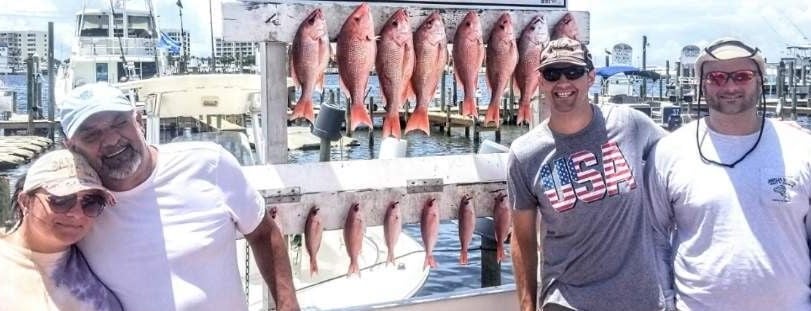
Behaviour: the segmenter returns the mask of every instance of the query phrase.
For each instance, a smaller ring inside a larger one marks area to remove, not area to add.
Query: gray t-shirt
[[[542,283],[539,287],[539,305],[554,303],[580,310],[658,310],[663,308],[661,291],[657,284],[650,228],[642,205],[646,203],[646,195],[643,168],[644,160],[654,143],[667,133],[643,114],[630,108],[612,105],[594,106],[594,118],[586,128],[572,135],[564,135],[551,131],[546,122],[519,138],[512,144],[509,155],[508,191],[514,209],[539,208],[544,229]]]

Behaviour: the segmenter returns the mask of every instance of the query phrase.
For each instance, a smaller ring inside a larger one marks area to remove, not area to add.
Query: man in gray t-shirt
[[[666,133],[642,113],[629,108],[610,105],[596,106],[589,103],[587,93],[595,78],[594,68],[585,46],[576,41],[565,38],[552,41],[542,53],[540,69],[542,73],[541,87],[551,111],[550,119],[513,142],[509,154],[508,190],[513,208],[513,232],[515,277],[522,310],[587,310],[658,310],[665,307],[656,277],[651,236],[642,205],[647,203],[643,168],[645,158],[652,145]],[[537,281],[538,247],[540,243],[543,250],[542,282]],[[537,244],[537,224],[538,210],[545,237]]]

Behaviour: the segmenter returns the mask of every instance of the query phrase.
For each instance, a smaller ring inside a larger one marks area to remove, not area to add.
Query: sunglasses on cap
[[[55,213],[64,214],[71,210],[76,204],[78,200],[85,216],[93,218],[99,216],[102,212],[106,204],[103,196],[99,194],[92,194],[84,195],[80,198],[76,193],[64,196],[60,196],[44,193],[43,196],[47,197],[47,202],[50,209]]]
[[[740,85],[745,84],[752,80],[755,76],[755,72],[751,70],[739,70],[741,71],[730,72],[714,71],[708,72],[705,76],[705,80],[710,84],[716,86],[724,86],[731,79],[736,85]]]
[[[721,47],[730,45],[738,47],[751,54],[745,57],[749,58],[755,56],[759,52],[759,48],[753,48],[740,41],[736,40],[732,40],[728,41],[723,41],[707,47],[705,48],[705,52],[711,56],[716,59],[722,59],[711,53]]]
[[[571,67],[557,68],[545,68],[541,70],[542,75],[545,80],[552,82],[558,81],[563,76],[565,76],[567,80],[575,80],[580,78],[585,75],[588,71],[586,67],[580,66],[569,66]]]

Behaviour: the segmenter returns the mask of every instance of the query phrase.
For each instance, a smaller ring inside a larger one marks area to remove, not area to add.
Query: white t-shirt
[[[0,311],[60,310],[83,311],[118,311],[122,310],[118,301],[106,287],[98,281],[88,268],[86,262],[77,248],[73,247],[61,252],[53,253],[40,253],[29,250],[0,237]]]
[[[184,310],[246,310],[247,306],[238,271],[235,239],[241,234],[251,233],[258,225],[265,213],[263,199],[247,182],[235,158],[218,145],[212,143],[184,142],[157,146],[158,150],[157,165],[149,179],[132,190],[115,193],[117,206],[106,209],[97,220],[93,229],[80,244],[90,264],[100,277],[119,297],[127,311]]]
[[[653,222],[662,241],[674,231],[672,247],[659,247],[658,256],[663,263],[660,273],[666,289],[675,287],[676,305],[679,310],[811,310],[811,262],[809,258],[808,235],[811,230],[809,219],[809,199],[811,195],[811,136],[779,122],[768,120],[757,148],[733,169],[703,162],[698,154],[695,123],[689,124],[659,141],[648,163]],[[742,136],[728,136],[708,130],[702,120],[698,138],[703,140],[701,150],[708,159],[724,163],[732,163],[741,157],[757,141],[758,133]],[[674,276],[669,276],[666,265],[671,265]]]

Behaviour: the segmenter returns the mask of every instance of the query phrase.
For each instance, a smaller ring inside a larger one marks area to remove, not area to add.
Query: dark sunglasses
[[[62,214],[66,213],[74,207],[79,199],[78,195],[74,193],[74,194],[64,196],[60,196],[48,194],[44,194],[50,209],[55,213]],[[84,214],[88,217],[96,217],[101,214],[105,206],[105,200],[103,196],[99,194],[89,194],[81,197],[80,205]]]
[[[755,72],[751,70],[739,70],[741,71],[730,72],[714,71],[708,72],[705,76],[706,81],[710,84],[716,86],[724,86],[730,79],[737,85],[745,84],[754,79],[755,75]]]
[[[544,68],[541,72],[544,79],[548,81],[553,82],[560,80],[561,76],[565,76],[567,80],[575,80],[580,78],[585,75],[588,71],[586,67],[580,66],[569,66],[571,67],[557,68]]]

